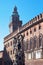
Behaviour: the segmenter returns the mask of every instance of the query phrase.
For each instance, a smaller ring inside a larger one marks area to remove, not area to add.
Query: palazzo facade
[[[8,54],[12,61],[13,63],[15,60],[15,54],[14,47],[14,43],[16,43],[14,39],[14,36],[15,38],[18,34],[22,34],[24,37],[23,41],[24,45],[25,61],[33,60],[42,59],[43,61],[43,13],[40,14],[36,16],[25,24],[23,25],[22,26],[22,22],[19,18],[19,15],[17,11],[17,7],[15,7],[12,15],[12,19],[9,25],[10,33],[10,34],[5,37],[4,38],[4,47],[5,47]]]

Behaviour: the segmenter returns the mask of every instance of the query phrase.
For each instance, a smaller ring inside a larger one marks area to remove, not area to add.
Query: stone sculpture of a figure
[[[25,59],[23,46],[23,38],[20,34],[20,36],[18,36],[16,45],[15,46],[15,53],[16,65],[25,65],[25,60],[23,59]]]

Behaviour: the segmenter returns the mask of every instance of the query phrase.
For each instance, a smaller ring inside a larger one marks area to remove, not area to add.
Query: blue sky
[[[11,16],[15,5],[17,6],[20,17],[20,18],[23,22],[23,24],[27,23],[28,21],[39,14],[43,12],[43,0],[0,0],[0,50],[3,50],[4,46],[3,44],[4,40],[3,38],[7,35],[9,34],[9,27],[8,26],[11,20]]]

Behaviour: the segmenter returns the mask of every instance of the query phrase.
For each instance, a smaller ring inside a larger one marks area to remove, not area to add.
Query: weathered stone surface
[[[43,59],[39,59],[35,60],[27,60],[25,61],[25,65],[43,65]]]

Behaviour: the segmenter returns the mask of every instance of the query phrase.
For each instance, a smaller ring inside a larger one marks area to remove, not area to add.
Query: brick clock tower
[[[17,7],[15,5],[14,10],[12,16],[12,20],[10,24],[9,23],[10,33],[11,33],[15,31],[17,29],[19,29],[17,28],[22,26],[22,21],[20,21],[18,12],[17,11]]]

